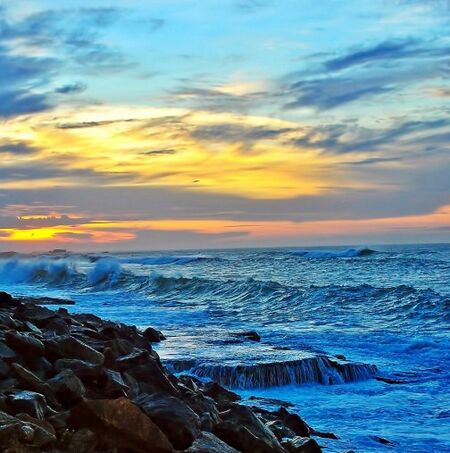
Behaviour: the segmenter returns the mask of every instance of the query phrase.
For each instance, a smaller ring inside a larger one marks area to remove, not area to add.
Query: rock
[[[191,446],[194,440],[200,433],[200,420],[196,413],[180,399],[171,396],[142,394],[134,401],[165,434],[175,449],[183,450]]]
[[[18,324],[9,314],[5,313],[0,313],[0,325],[4,326],[10,329],[16,329],[18,328]]]
[[[120,398],[113,400],[85,400],[72,408],[68,422],[69,426],[75,429],[87,428],[95,433],[99,442],[99,446],[127,449],[135,452],[150,453],[148,452],[160,453],[173,452],[172,446],[165,435],[155,423],[150,420],[137,406],[125,398]]]
[[[69,333],[69,327],[65,320],[63,318],[57,317],[49,320],[45,325],[45,330],[53,332],[58,335],[63,335]]]
[[[166,339],[166,337],[158,330],[151,327],[147,327],[142,334],[149,342],[159,342]]]
[[[370,438],[376,442],[380,443],[384,445],[395,445],[395,443],[385,438],[379,436],[373,435],[370,436]]]
[[[48,422],[44,420],[40,420],[33,417],[27,414],[18,414],[16,417],[27,424],[32,425],[33,429],[34,429],[33,446],[41,447],[56,442],[55,428]]]
[[[73,433],[69,444],[67,448],[67,453],[91,453],[95,452],[97,441],[96,436],[94,432],[86,428],[81,428]]]
[[[28,320],[34,324],[39,327],[43,327],[49,320],[57,316],[55,312],[45,307],[40,306],[33,304],[22,304],[17,307],[14,313],[17,318],[24,321]]]
[[[7,308],[14,307],[18,302],[14,300],[12,296],[9,294],[5,292],[1,291],[0,294],[0,307],[3,308]]]
[[[290,429],[298,436],[302,437],[306,437],[310,435],[310,428],[301,418],[301,417],[296,414],[289,413],[284,407],[280,407],[278,411],[274,412],[278,419],[280,420]]]
[[[261,341],[261,338],[259,334],[255,331],[246,331],[242,332],[238,332],[231,334],[234,336],[238,337],[242,337],[252,341],[259,342]]]
[[[4,379],[5,378],[9,375],[10,369],[9,365],[4,361],[4,360],[0,359],[0,379]]]
[[[42,333],[41,329],[40,329],[32,323],[28,321],[25,321],[24,324],[26,329],[31,332],[37,334],[42,334]]]
[[[70,415],[70,411],[65,411],[61,412],[58,412],[48,418],[48,420],[56,430],[64,428],[67,426],[67,422]]]
[[[80,401],[86,393],[85,387],[81,381],[72,370],[68,369],[62,371],[52,378],[47,381],[56,395],[59,401],[66,407],[70,406]]]
[[[101,366],[96,364],[89,363],[79,359],[58,359],[54,364],[54,370],[58,373],[62,371],[68,369],[72,370],[76,376],[82,380],[83,382],[87,382],[95,380],[99,378],[103,375],[103,370]]]
[[[44,355],[45,351],[45,347],[43,343],[38,339],[34,337],[30,334],[20,333],[13,331],[6,331],[5,336],[6,344],[15,351],[21,354],[26,357],[40,357]]]
[[[0,341],[0,359],[5,361],[7,362],[16,361],[17,357],[17,356],[16,352],[4,343],[5,342]]]
[[[37,419],[43,420],[46,409],[46,399],[42,394],[30,391],[18,390],[7,396],[6,403],[9,411],[14,415],[21,413],[25,413]]]
[[[337,438],[338,440],[338,436],[331,432],[323,432],[312,429],[311,431],[311,435],[313,435],[317,437],[332,439],[336,440]]]
[[[125,339],[120,338],[116,338],[105,342],[105,347],[110,348],[116,358],[122,356],[126,356],[132,353],[134,349],[134,344],[129,341]]]
[[[315,440],[308,437],[303,437],[297,436],[283,443],[283,445],[289,453],[321,453],[322,451],[320,447]]]
[[[209,432],[202,432],[198,438],[194,442],[191,447],[184,451],[188,453],[238,453],[238,451],[227,444],[221,440],[213,434]]]
[[[219,404],[219,406],[226,407],[235,402],[240,400],[241,398],[239,395],[226,389],[216,382],[209,382],[204,385],[203,389],[203,393],[211,398]]]
[[[48,351],[49,357],[58,358],[62,358],[79,359],[84,361],[98,364],[102,364],[104,360],[103,354],[97,351],[85,343],[70,335],[62,335],[49,340],[45,344]]]
[[[257,401],[261,403],[272,405],[277,405],[283,407],[291,407],[295,406],[291,403],[283,400],[272,398],[259,397],[255,396],[250,396],[249,399],[251,401]]]
[[[220,416],[225,420],[214,427],[213,433],[222,440],[229,445],[243,453],[284,453],[285,451],[271,430],[265,426],[249,407],[239,405],[235,404]]]
[[[103,379],[100,380],[99,383],[105,396],[109,398],[116,398],[120,396],[127,396],[127,392],[129,389],[128,385],[125,383],[120,373],[109,369],[104,369]]]
[[[280,442],[283,438],[290,437],[295,437],[295,433],[282,422],[279,420],[274,420],[266,423],[266,426],[274,433],[277,438]]]

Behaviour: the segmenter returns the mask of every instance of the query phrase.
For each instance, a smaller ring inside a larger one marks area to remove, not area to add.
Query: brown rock
[[[119,398],[114,400],[87,400],[80,403],[72,409],[68,422],[69,426],[76,429],[87,428],[95,433],[100,444],[110,447],[127,449],[139,453],[165,453],[172,452],[173,448],[164,433],[135,405],[125,398]]]
[[[97,441],[96,436],[94,432],[86,428],[81,428],[73,433],[69,444],[67,450],[68,453],[90,453],[94,452],[96,447]]]
[[[200,420],[196,413],[180,399],[171,396],[142,394],[134,401],[152,420],[166,435],[172,444],[176,449],[183,450],[191,446],[194,440],[200,433]]]

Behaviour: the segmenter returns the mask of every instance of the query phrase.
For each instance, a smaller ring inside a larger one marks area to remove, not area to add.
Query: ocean
[[[193,374],[203,379],[213,378],[240,393],[249,403],[272,407],[274,397],[291,402],[295,410],[318,431],[333,431],[340,439],[319,439],[328,452],[341,452],[353,449],[358,452],[450,452],[450,347],[449,334],[450,306],[450,244],[360,247],[284,248],[165,252],[101,253],[79,254],[64,252],[28,255],[0,254],[0,289],[16,295],[60,297],[75,300],[75,305],[66,307],[73,312],[91,312],[105,318],[144,327],[153,326],[163,331],[167,339],[155,347],[166,365],[175,372]],[[252,341],[238,334],[256,330],[262,341]],[[390,445],[382,444],[379,438],[390,440]]]

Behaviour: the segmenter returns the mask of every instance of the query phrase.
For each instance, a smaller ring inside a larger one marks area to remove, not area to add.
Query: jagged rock
[[[52,425],[55,429],[61,429],[66,427],[67,426],[67,422],[70,415],[70,411],[65,411],[61,412],[58,412],[48,418],[48,420]]]
[[[299,415],[290,413],[284,408],[280,407],[278,411],[274,412],[278,419],[280,420],[290,429],[298,436],[302,437],[306,437],[310,435],[310,428],[302,419]]]
[[[368,437],[370,437],[370,438],[376,442],[380,443],[384,445],[394,445],[394,442],[391,441],[385,438],[379,436],[373,435],[372,435]]]
[[[10,412],[15,415],[19,413],[25,413],[35,418],[43,420],[46,409],[46,399],[42,394],[30,391],[18,390],[6,396],[6,404]]]
[[[272,431],[263,424],[250,408],[236,404],[220,415],[225,420],[214,427],[213,433],[222,440],[236,449],[244,453],[284,453],[285,451]]]
[[[202,432],[189,449],[185,450],[188,453],[238,453],[238,451],[221,440],[210,432]]]
[[[323,438],[332,439],[338,439],[338,436],[331,432],[324,432],[318,431],[314,429],[311,429],[311,435],[312,435]]]
[[[150,355],[148,351],[141,350],[136,348],[134,348],[130,353],[121,357],[116,360],[116,364],[119,370],[126,370],[132,367],[140,365],[145,364],[150,360]]]
[[[49,357],[58,358],[64,358],[79,359],[84,361],[98,364],[102,364],[104,359],[103,355],[85,343],[70,335],[62,335],[46,341],[45,345],[48,351]]]
[[[42,334],[42,333],[41,329],[40,329],[32,323],[28,321],[25,321],[24,323],[24,327],[30,332],[37,334]]]
[[[67,369],[62,371],[52,378],[48,380],[48,383],[56,394],[57,398],[67,407],[72,405],[80,401],[86,393],[85,387],[81,381],[71,369]]]
[[[39,327],[44,327],[47,322],[51,319],[57,317],[55,312],[45,307],[33,304],[20,304],[16,309],[14,315],[19,319],[25,321],[27,320]]]
[[[16,331],[6,331],[5,336],[6,344],[12,349],[26,357],[38,357],[43,356],[45,352],[45,348],[43,343],[38,339],[29,334],[14,332]]]
[[[231,334],[234,336],[238,337],[242,337],[252,341],[259,342],[261,341],[261,336],[255,331],[245,331],[243,332],[238,332]]]
[[[26,423],[32,426],[34,430],[33,446],[40,447],[56,442],[56,435],[54,427],[48,422],[44,420],[40,420],[33,417],[27,414],[18,414],[17,418]]]
[[[68,423],[73,429],[87,428],[95,433],[100,444],[110,447],[128,449],[134,452],[148,453],[152,451],[156,453],[166,453],[174,451],[172,446],[165,435],[156,424],[135,405],[125,398],[120,398],[113,400],[96,400],[84,401],[72,408]]]
[[[18,328],[18,324],[11,316],[6,313],[0,313],[0,325],[4,326],[10,329],[16,329]]]
[[[45,325],[45,329],[49,331],[51,331],[58,335],[63,335],[69,333],[69,329],[70,330],[68,325],[64,319],[60,317],[56,317],[49,320]]]
[[[0,294],[0,308],[7,308],[14,307],[18,302],[19,301],[15,301],[11,295],[5,292],[1,291]]]
[[[217,402],[219,406],[226,407],[235,402],[240,400],[241,398],[239,395],[233,392],[226,389],[216,382],[209,382],[204,385],[203,389],[203,393],[211,398]]]
[[[116,398],[120,396],[127,396],[127,392],[129,389],[128,385],[125,383],[120,373],[116,371],[108,369],[104,369],[103,379],[98,383],[102,388],[104,395],[110,398]]]
[[[200,433],[200,420],[196,413],[180,399],[171,396],[142,394],[134,401],[152,420],[165,434],[175,448],[183,450],[191,446],[194,440]]]
[[[306,437],[297,436],[283,443],[283,445],[289,453],[321,453],[322,451],[320,447],[314,439]]]
[[[120,338],[115,338],[104,343],[106,347],[110,348],[114,354],[115,358],[122,356],[126,356],[132,353],[134,349],[134,345],[128,340]]]
[[[166,339],[166,337],[158,330],[151,327],[147,327],[142,334],[149,342],[161,342],[161,341]]]
[[[0,393],[4,393],[12,391],[16,386],[18,383],[17,379],[13,378],[6,378],[8,379],[1,380],[0,383]]]
[[[75,375],[83,381],[89,381],[100,378],[104,374],[101,366],[97,364],[90,363],[79,359],[58,359],[54,364],[54,368],[57,373],[67,369],[69,369],[73,371]]]
[[[280,442],[283,438],[290,437],[295,437],[295,433],[282,422],[279,420],[274,420],[266,423],[266,426],[274,433],[277,438]]]

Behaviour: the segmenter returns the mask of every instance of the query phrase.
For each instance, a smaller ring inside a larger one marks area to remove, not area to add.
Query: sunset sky
[[[421,242],[445,242],[450,238],[450,2],[446,0],[158,0],[90,0],[0,0],[0,250],[28,251],[61,248],[73,250],[139,250],[189,248]]]

